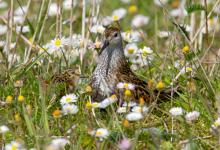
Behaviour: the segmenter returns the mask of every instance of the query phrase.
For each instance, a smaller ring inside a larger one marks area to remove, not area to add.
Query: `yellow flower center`
[[[17,147],[14,145],[12,145],[11,150],[17,150]]]
[[[120,18],[116,15],[115,15],[112,17],[113,21],[118,21],[119,19]]]
[[[61,114],[61,111],[58,109],[54,111],[53,114],[54,119],[55,118],[59,118]]]
[[[130,48],[127,50],[129,54],[133,54],[134,53],[134,49],[132,48]]]
[[[56,39],[55,42],[55,46],[59,46],[57,47],[61,46],[61,40],[60,39]]]
[[[7,103],[11,103],[13,99],[13,97],[9,95],[9,96],[6,97],[6,101]]]
[[[113,100],[117,99],[117,97],[115,94],[111,95],[110,99],[111,98]]]
[[[69,102],[67,103],[71,102],[71,98],[69,97],[67,97],[66,100],[66,102]]]
[[[186,70],[186,72],[192,72],[193,71],[191,67],[187,67]]]
[[[21,119],[20,114],[15,114],[14,117],[16,122],[19,122]]]
[[[163,89],[165,86],[165,84],[161,81],[159,82],[158,83],[156,86],[157,89]]]
[[[219,121],[215,121],[217,122],[214,122],[214,126],[217,127],[219,127],[220,126],[220,122]]]
[[[103,134],[103,132],[101,131],[97,131],[96,134],[96,136],[102,136]]]
[[[145,103],[145,101],[143,97],[142,96],[139,100],[140,107],[141,105],[142,107]]]
[[[24,96],[20,95],[18,97],[18,101],[21,102],[25,101],[24,100]]]
[[[131,7],[130,5],[128,9],[129,13],[133,14],[137,12],[137,6],[135,5],[131,5]]]
[[[86,104],[86,108],[89,109],[93,107],[91,106],[93,106],[91,102],[88,101]]]
[[[188,45],[187,45],[183,47],[182,51],[184,54],[189,53],[190,49]]]
[[[124,120],[123,123],[124,128],[125,127],[129,127],[129,121],[128,120]]]
[[[131,95],[131,91],[127,89],[127,91],[126,89],[124,93],[125,95],[126,96],[130,96]]]
[[[128,89],[126,88],[128,88],[128,83],[124,83],[124,88]]]

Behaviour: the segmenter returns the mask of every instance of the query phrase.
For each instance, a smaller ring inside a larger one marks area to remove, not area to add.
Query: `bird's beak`
[[[109,45],[109,40],[106,39],[104,42],[104,43],[100,51],[99,52],[99,56],[105,48]]]

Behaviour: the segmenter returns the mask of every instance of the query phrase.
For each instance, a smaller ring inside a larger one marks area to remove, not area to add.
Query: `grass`
[[[17,141],[27,148],[44,149],[54,139],[59,137],[68,139],[70,143],[66,145],[64,149],[118,149],[118,142],[127,137],[132,143],[130,149],[180,149],[188,146],[192,149],[219,149],[219,138],[218,127],[213,134],[210,127],[218,117],[220,109],[219,102],[219,91],[220,87],[219,72],[219,42],[218,29],[219,21],[214,26],[207,23],[209,18],[218,17],[213,11],[215,7],[219,5],[219,1],[213,2],[206,6],[202,3],[186,2],[184,6],[188,8],[190,14],[185,17],[173,17],[168,12],[173,9],[175,0],[171,0],[161,7],[155,5],[153,1],[133,1],[129,4],[125,4],[119,1],[103,1],[95,5],[85,1],[85,6],[80,2],[70,10],[61,9],[61,14],[57,13],[54,17],[46,15],[49,4],[55,2],[50,0],[35,1],[29,0],[10,0],[6,9],[1,10],[2,14],[11,10],[28,4],[28,12],[24,14],[26,18],[24,24],[29,26],[31,32],[25,33],[15,32],[15,25],[10,29],[10,18],[15,15],[9,13],[8,17],[1,16],[1,23],[9,26],[6,34],[1,36],[0,39],[9,44],[13,42],[17,46],[7,52],[19,55],[21,59],[15,63],[8,61],[9,55],[5,53],[4,48],[0,49],[0,116],[0,125],[7,125],[10,131],[0,136],[0,145],[3,147],[12,141]],[[89,39],[94,42],[96,38],[100,40],[102,36],[98,36],[90,32],[91,22],[86,22],[85,17],[95,16],[100,17],[110,15],[113,10],[121,7],[128,9],[131,4],[136,5],[139,10],[134,14],[129,13],[120,22],[123,31],[132,30],[130,23],[135,14],[143,14],[150,17],[149,24],[141,28],[144,32],[143,41],[137,44],[140,49],[144,46],[151,47],[154,52],[154,58],[149,65],[139,67],[135,72],[139,77],[146,81],[153,80],[153,89],[160,80],[168,87],[174,81],[174,86],[178,85],[181,92],[170,100],[150,107],[150,110],[141,121],[125,123],[125,115],[116,113],[117,104],[109,106],[105,111],[98,109],[91,109],[85,106],[91,98],[86,88],[90,82],[90,78],[96,64],[95,50],[88,49],[85,41]],[[63,47],[80,53],[73,61],[62,56],[58,58],[44,50],[42,54],[38,53],[46,44],[56,37],[67,37],[76,33],[81,34],[85,43],[80,48]],[[50,79],[55,72],[61,72],[76,65],[80,65],[81,77],[74,90],[70,91],[62,84],[53,84]],[[73,93],[78,97],[77,105],[79,110],[77,114],[54,117],[54,110],[61,110],[60,100],[63,95]],[[187,113],[195,110],[201,113],[198,119],[189,124],[183,116],[173,117],[168,111],[173,107],[182,107]],[[107,138],[101,141],[89,133],[99,128],[107,128],[110,134]],[[171,35],[165,38],[159,38],[157,33],[162,30],[170,30]],[[186,65],[193,68],[192,72],[180,74],[180,70]],[[213,28],[208,34],[203,34],[200,27]],[[187,45],[191,48],[189,53],[183,54],[182,48]],[[181,24],[187,24],[193,28],[189,33]],[[13,98],[11,103],[5,103],[6,99],[10,94]],[[18,95],[24,95],[24,101],[18,102]],[[181,68],[175,68],[175,61],[180,61]],[[22,81],[23,85],[18,87],[14,86],[17,81]],[[58,0],[54,3],[61,5],[62,1]]]

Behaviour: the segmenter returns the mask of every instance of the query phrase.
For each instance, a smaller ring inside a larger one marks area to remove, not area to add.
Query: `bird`
[[[131,70],[128,62],[126,58],[124,53],[122,36],[118,27],[107,27],[104,32],[104,40],[103,45],[98,53],[98,58],[97,65],[92,74],[91,82],[92,92],[91,97],[92,101],[99,102],[105,98],[115,93],[118,99],[124,99],[124,98],[117,88],[117,84],[121,82],[124,83],[130,83],[136,87],[132,91],[132,100],[139,101],[141,97],[147,103],[152,103],[158,94],[159,99],[165,99],[169,97],[171,93],[172,89],[160,90],[150,90],[148,85],[145,81],[141,79]]]
[[[55,73],[51,78],[52,83],[56,83],[54,84],[58,83],[65,84],[68,90],[73,91],[75,88],[79,80],[81,75],[80,70],[78,65],[77,65],[75,66],[74,66],[71,68],[64,71],[60,73]]]

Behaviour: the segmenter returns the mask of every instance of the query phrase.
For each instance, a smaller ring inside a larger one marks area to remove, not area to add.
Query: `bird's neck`
[[[120,48],[118,45],[113,45],[109,46],[104,50],[103,51],[99,57],[99,63],[98,65],[102,66],[105,70],[105,71],[107,75],[109,71],[111,72],[112,70],[116,70],[120,68],[120,66],[121,62],[122,62],[126,61],[122,45],[122,43]]]

